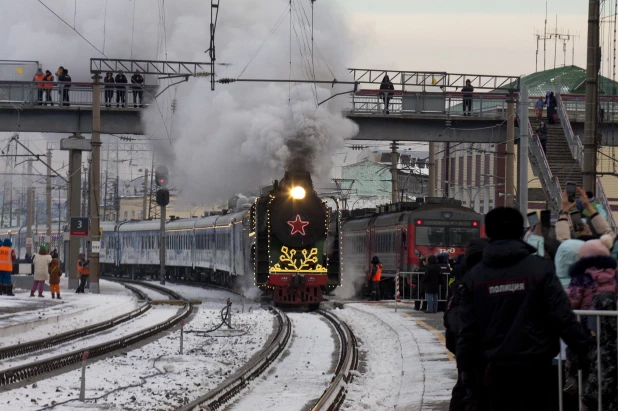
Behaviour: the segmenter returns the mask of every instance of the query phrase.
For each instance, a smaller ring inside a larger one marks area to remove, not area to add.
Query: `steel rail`
[[[355,336],[346,323],[330,312],[322,310],[316,311],[326,318],[334,327],[340,339],[340,347],[339,360],[332,380],[329,386],[311,409],[313,411],[331,411],[338,410],[344,402],[347,391],[347,384],[351,382],[353,378],[352,371],[357,369],[359,360],[358,352],[357,341]]]
[[[169,295],[185,302],[184,306],[178,313],[164,321],[120,338],[53,357],[22,365],[0,371],[0,386],[5,386],[19,383],[31,378],[36,377],[49,372],[80,363],[84,352],[88,350],[88,358],[95,358],[123,348],[126,348],[134,344],[159,333],[173,326],[189,315],[192,311],[192,305],[190,301],[181,297],[178,293],[163,287],[137,281],[128,281],[124,281],[144,286]]]
[[[251,381],[255,379],[266,370],[273,361],[284,351],[291,336],[291,322],[285,313],[273,307],[270,308],[275,312],[277,320],[276,328],[274,336],[257,357],[239,369],[234,375],[206,394],[185,405],[178,409],[178,411],[185,411],[192,410],[197,407],[206,407],[207,410],[215,410],[220,408],[232,398],[241,392]]]
[[[149,298],[140,290],[133,287],[127,286],[127,288],[137,295],[140,300],[145,300],[147,304],[144,304],[132,311],[102,322],[42,339],[10,346],[0,348],[0,360],[11,358],[22,355],[32,353],[59,345],[68,341],[97,333],[103,331],[141,315],[151,308],[151,304]]]

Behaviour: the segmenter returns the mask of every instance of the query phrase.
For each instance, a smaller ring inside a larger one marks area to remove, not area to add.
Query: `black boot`
[[[57,294],[57,299],[61,299],[60,293]]]
[[[13,285],[11,284],[5,286],[5,291],[7,296],[15,296],[12,291],[13,287]]]

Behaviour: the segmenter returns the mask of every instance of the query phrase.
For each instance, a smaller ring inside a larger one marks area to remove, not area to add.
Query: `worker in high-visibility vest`
[[[16,258],[15,253],[12,249],[12,243],[10,239],[5,239],[2,244],[0,248],[0,294],[5,294],[9,296],[14,296],[12,289],[13,289],[12,280],[13,262]]]
[[[45,75],[42,70],[42,69],[39,68],[33,78],[33,81],[37,82],[37,103],[42,106],[43,97],[44,85],[42,82],[44,79]]]
[[[75,293],[84,293],[84,289],[87,281],[89,277],[89,260],[86,260],[85,256],[82,252],[79,256],[77,263],[77,270],[80,275],[80,283]]]
[[[372,267],[371,271],[369,275],[369,279],[371,282],[371,296],[374,301],[380,301],[380,283],[382,271],[382,265],[378,257],[375,255],[371,261]]]

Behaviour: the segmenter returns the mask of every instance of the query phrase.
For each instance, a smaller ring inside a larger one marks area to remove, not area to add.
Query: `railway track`
[[[251,362],[242,367],[238,372],[210,392],[178,409],[178,411],[187,411],[196,409],[203,410],[218,410],[238,394],[263,372],[284,352],[291,335],[291,323],[287,315],[280,310],[273,308],[277,318],[276,330],[274,336],[263,350],[261,354]],[[352,380],[353,376],[351,371],[356,369],[358,364],[358,354],[356,338],[347,325],[336,316],[326,311],[320,310],[317,313],[323,316],[333,325],[339,338],[340,347],[338,363],[333,377],[329,386],[323,393],[313,407],[311,411],[333,411],[339,409],[345,398],[346,392],[346,384]]]
[[[144,314],[151,308],[151,301],[142,291],[123,283],[136,284],[170,296],[174,299],[183,301],[184,305],[176,314],[168,319],[125,336],[67,353],[6,369],[0,370],[0,386],[6,386],[20,383],[32,378],[73,365],[80,363],[84,352],[88,351],[88,359],[99,357],[119,349],[125,348],[161,332],[173,326],[189,315],[192,310],[191,302],[172,290],[152,284],[129,280],[121,280],[120,282],[146,302],[135,310],[116,318],[72,331],[32,342],[3,348],[0,353],[0,359],[11,358],[44,350],[71,341],[76,338],[87,337],[111,328]]]

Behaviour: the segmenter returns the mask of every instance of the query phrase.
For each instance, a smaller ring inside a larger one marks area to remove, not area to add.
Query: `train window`
[[[446,246],[447,244],[446,227],[415,226],[416,234],[416,245],[421,246]]]
[[[455,228],[451,227],[449,230],[449,238],[448,245],[452,247],[467,247],[472,239],[480,238],[480,230],[477,228]]]

